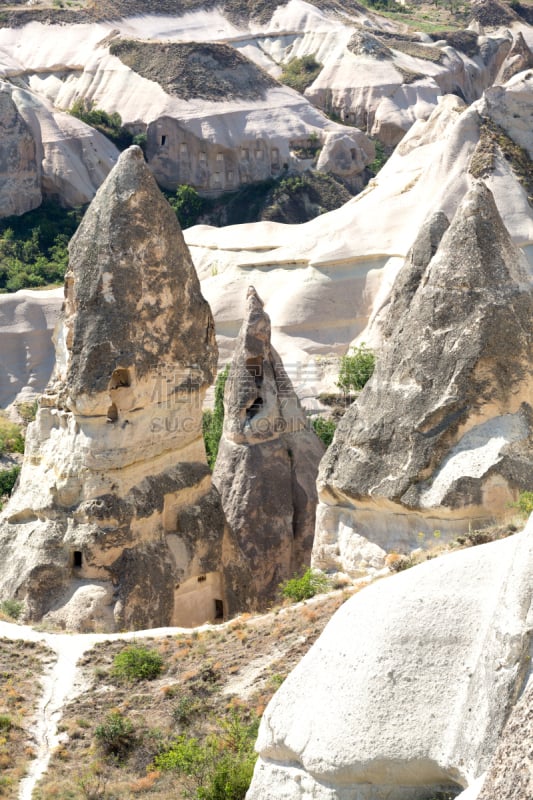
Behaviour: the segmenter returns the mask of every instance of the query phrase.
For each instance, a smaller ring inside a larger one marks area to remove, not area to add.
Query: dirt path
[[[21,782],[19,792],[19,800],[31,800],[34,789],[47,768],[52,751],[59,743],[58,724],[65,704],[76,697],[84,688],[79,678],[78,662],[82,655],[99,642],[135,639],[173,635],[180,633],[191,633],[191,629],[175,628],[165,628],[116,634],[58,634],[39,632],[28,626],[14,624],[0,621],[0,639],[31,641],[43,643],[56,653],[57,659],[48,666],[40,678],[42,693],[30,731],[33,735],[37,744],[36,758],[31,761],[26,775]],[[197,630],[205,630],[210,626],[203,626]]]

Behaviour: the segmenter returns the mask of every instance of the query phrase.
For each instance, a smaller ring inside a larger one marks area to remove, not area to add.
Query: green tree
[[[352,348],[346,355],[341,358],[339,376],[338,380],[336,385],[346,394],[356,391],[360,391],[366,384],[372,375],[375,367],[375,355],[363,342],[360,346]]]
[[[209,410],[204,411],[202,421],[202,427],[208,465],[212,471],[215,465],[219,447],[220,439],[222,435],[224,416],[224,394],[226,382],[228,378],[230,367],[227,365],[219,374],[216,380],[215,387],[215,399],[213,411]]]
[[[181,227],[185,229],[195,224],[203,210],[204,206],[204,202],[194,187],[186,185],[179,185],[174,196],[169,197],[169,202],[177,216]]]

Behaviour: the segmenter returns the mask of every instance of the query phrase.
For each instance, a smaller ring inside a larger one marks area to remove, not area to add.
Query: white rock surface
[[[367,587],[340,608],[321,636],[274,696],[263,717],[256,746],[260,754],[247,800],[397,800],[406,800],[431,796],[431,792],[470,786],[486,769],[511,706],[530,668],[533,572],[533,522],[523,532],[507,539],[442,557]]]
[[[52,336],[63,300],[63,288],[47,291],[22,290],[12,294],[0,294],[0,407],[4,408],[13,403],[32,400],[43,391],[51,376],[55,361],[55,354]]]

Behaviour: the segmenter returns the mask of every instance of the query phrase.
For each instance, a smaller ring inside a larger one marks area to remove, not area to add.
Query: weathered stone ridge
[[[315,482],[323,446],[309,425],[281,361],[270,341],[270,320],[254,287],[248,290],[246,312],[226,385],[224,400],[225,413],[223,433],[213,477],[214,484],[219,489],[226,517],[251,568],[253,579],[253,593],[260,605],[275,597],[279,583],[309,564],[313,537],[316,500]]]
[[[30,129],[16,107],[8,87],[2,82],[0,86],[0,217],[22,214],[39,206],[42,200],[41,189],[41,172],[36,143]]]
[[[321,464],[318,483],[320,498],[314,554],[315,565],[357,570],[358,566],[380,566],[386,551],[411,549],[420,545],[420,538],[438,529],[445,535],[455,534],[470,524],[504,517],[519,491],[529,489],[531,468],[533,298],[524,256],[512,243],[502,223],[489,190],[480,182],[469,191],[447,231],[442,214],[426,223],[398,279],[383,322],[384,342],[373,377],[340,423],[334,441]],[[338,552],[340,539],[344,556]]]
[[[42,398],[36,421],[29,427],[20,484],[0,520],[0,554],[5,567],[0,577],[0,595],[23,599],[29,620],[47,619],[70,628],[140,628],[172,624],[192,625],[224,616],[242,606],[247,593],[248,575],[240,552],[227,528],[218,495],[211,485],[201,433],[202,401],[218,360],[213,321],[175,216],[157,188],[138,147],[125,152],[97,195],[71,243],[63,323],[58,332],[56,374]]]

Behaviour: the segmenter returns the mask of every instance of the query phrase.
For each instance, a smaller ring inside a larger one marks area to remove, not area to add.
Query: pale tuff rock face
[[[498,78],[500,83],[505,83],[512,77],[520,72],[529,69],[533,66],[533,53],[524,39],[523,34],[519,31],[516,35],[511,49],[502,65]]]
[[[196,624],[234,609],[241,561],[225,528],[219,497],[212,488],[201,435],[201,402],[213,375],[217,357],[213,321],[175,217],[146,166],[139,147],[126,151],[97,195],[71,243],[63,326],[58,333],[56,375],[42,399],[36,422],[30,427],[20,484],[0,521],[0,551],[4,569],[0,581],[0,594],[24,599],[30,619],[46,618],[69,627],[137,628],[168,624]]]
[[[263,717],[256,746],[260,754],[247,800],[382,800],[420,800],[471,785],[486,770],[507,717],[530,669],[531,623],[530,615],[533,581],[533,527],[531,522],[525,531],[510,538],[436,559],[363,589],[340,608],[322,634],[274,696]],[[525,718],[527,695],[512,714],[508,730],[518,751],[524,753],[530,727]],[[508,794],[505,780],[483,798],[526,798],[527,791]],[[521,788],[531,786],[515,760]],[[524,732],[521,743],[515,734]]]
[[[0,217],[22,214],[39,206],[42,200],[41,189],[41,173],[36,144],[31,131],[13,101],[9,85],[1,82],[0,87]]]
[[[318,482],[320,501],[313,555],[315,566],[352,572],[382,565],[386,551],[406,552],[430,541],[436,529],[446,538],[476,524],[504,517],[519,491],[530,487],[532,424],[532,342],[533,296],[523,255],[512,243],[502,223],[489,190],[479,182],[467,194],[449,228],[442,214],[433,218],[423,228],[399,276],[383,321],[384,342],[373,377],[340,423],[334,441],[321,464]]]
[[[260,605],[275,596],[280,582],[309,564],[313,537],[316,500],[315,484],[318,465],[324,449],[317,436],[311,430],[281,361],[270,341],[270,320],[255,289],[250,287],[247,297],[245,318],[239,334],[236,350],[226,385],[224,401],[225,411],[224,428],[212,481],[220,492],[225,514],[252,571],[255,595]]]

